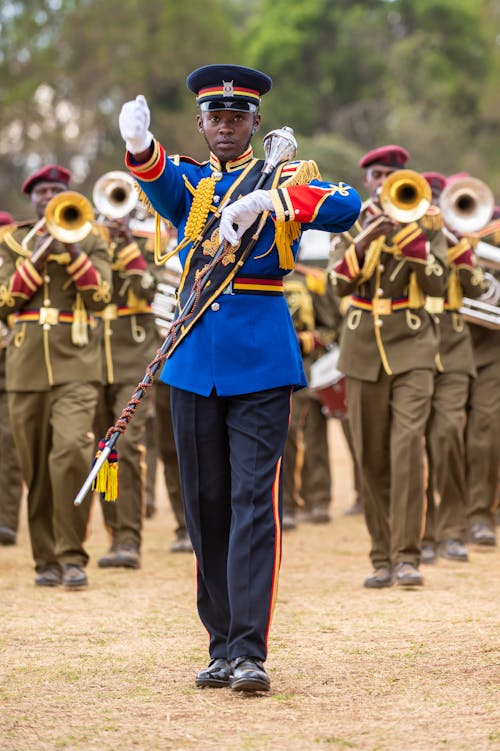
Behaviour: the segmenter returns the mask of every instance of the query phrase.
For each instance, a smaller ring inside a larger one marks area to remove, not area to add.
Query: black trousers
[[[281,553],[282,486],[281,466],[289,421],[291,390],[289,386],[244,395],[221,397],[214,394],[204,397],[175,388],[171,389],[173,423],[179,459],[187,526],[197,559],[197,602],[200,619],[209,632],[211,657],[233,659],[244,656],[266,659],[268,633],[276,596]]]

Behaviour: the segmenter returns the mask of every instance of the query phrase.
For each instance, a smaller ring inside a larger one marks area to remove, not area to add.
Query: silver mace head
[[[273,130],[266,134],[263,141],[265,156],[265,163],[261,173],[266,174],[270,174],[279,163],[294,158],[297,151],[297,143],[295,138],[293,128],[286,126],[283,127]]]

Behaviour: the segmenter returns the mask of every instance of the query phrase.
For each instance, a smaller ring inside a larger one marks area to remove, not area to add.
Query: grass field
[[[0,751],[162,751],[167,749],[249,751],[306,751],[310,749],[377,751],[489,751],[500,750],[499,549],[470,548],[470,563],[442,562],[424,569],[426,584],[420,591],[366,590],[361,584],[369,571],[368,540],[362,518],[343,515],[353,499],[350,462],[337,423],[331,423],[335,494],[331,525],[305,525],[285,534],[278,603],[271,632],[269,658],[266,665],[273,684],[268,696],[245,696],[226,690],[199,690],[194,687],[194,674],[207,663],[207,638],[195,612],[194,560],[190,554],[172,554],[167,551],[173,536],[173,521],[159,476],[159,510],[157,516],[145,522],[143,564],[139,571],[99,570],[95,561],[109,547],[98,507],[94,508],[88,546],[91,555],[88,590],[80,592],[34,588],[32,563],[24,511],[18,546],[0,549]]]

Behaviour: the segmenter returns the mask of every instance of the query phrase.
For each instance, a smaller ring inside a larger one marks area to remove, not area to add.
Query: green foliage
[[[185,76],[198,65],[227,61],[259,67],[273,75],[273,91],[263,100],[263,132],[288,123],[299,135],[300,156],[316,159],[324,176],[360,184],[361,177],[357,163],[361,152],[383,143],[398,142],[409,149],[415,169],[435,169],[446,173],[466,170],[483,179],[500,195],[500,99],[497,94],[500,69],[500,5],[496,0],[306,0],[151,0],[146,4],[137,0],[17,0],[4,2],[0,10],[0,94],[2,105],[0,128],[0,207],[24,216],[27,204],[14,189],[30,171],[52,160],[72,167],[76,186],[87,194],[102,172],[123,167],[123,148],[117,125],[118,112],[124,100],[144,92],[152,109],[152,128],[171,153],[188,153],[197,158],[206,158],[206,146],[195,129],[193,97],[185,88]]]

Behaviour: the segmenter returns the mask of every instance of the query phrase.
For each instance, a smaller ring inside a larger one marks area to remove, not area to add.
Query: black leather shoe
[[[249,692],[268,691],[270,688],[270,680],[268,675],[264,669],[262,661],[251,657],[241,657],[231,661],[232,673],[231,686],[232,690]]]
[[[408,562],[401,562],[397,564],[396,563],[394,580],[397,585],[404,586],[422,586],[424,582],[422,576],[418,570],[417,566]]]
[[[365,579],[364,584],[365,588],[377,588],[375,589],[390,587],[393,582],[391,568],[386,566],[384,566],[375,569],[373,573]]]
[[[439,556],[449,560],[458,561],[468,561],[469,559],[467,550],[460,540],[454,539],[448,539],[441,542],[438,547]]]
[[[2,526],[0,528],[0,544],[5,546],[12,545],[16,544],[16,532],[8,527]]]
[[[112,546],[109,552],[98,560],[98,566],[101,568],[108,568],[121,567],[135,569],[140,568],[140,555],[137,546],[129,544],[117,544]]]
[[[478,522],[471,525],[469,532],[469,541],[474,544],[484,546],[496,546],[496,536],[494,531],[487,523]]]
[[[430,542],[423,542],[421,546],[421,564],[431,564],[435,562],[437,558],[436,548],[434,544]]]
[[[88,583],[88,579],[84,570],[80,565],[68,563],[63,565],[63,579],[62,577],[63,585],[68,589],[77,589],[85,587]]]
[[[208,667],[197,674],[195,680],[196,686],[202,688],[206,687],[213,688],[219,688],[228,687],[230,683],[232,671],[229,662],[224,658],[217,658],[210,661]]]
[[[35,580],[35,586],[53,587],[61,585],[62,578],[61,571],[57,565],[49,565],[40,569],[37,573]]]

